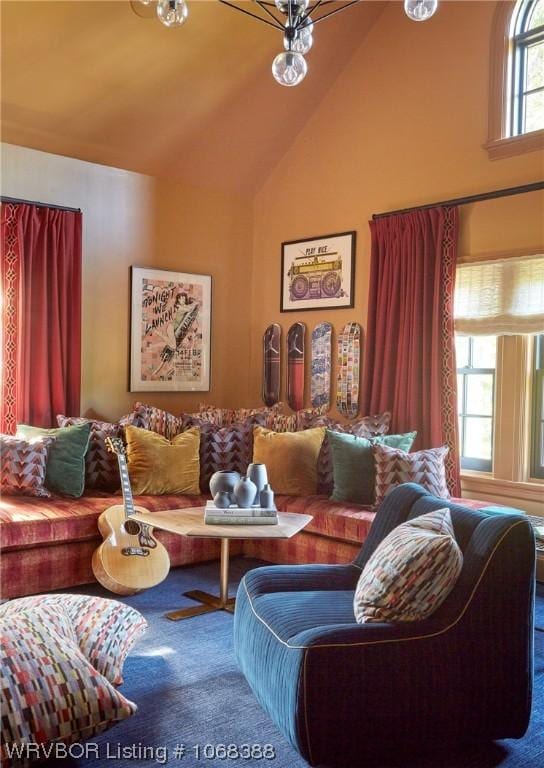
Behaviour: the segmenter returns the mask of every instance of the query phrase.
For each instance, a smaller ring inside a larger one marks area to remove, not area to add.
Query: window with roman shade
[[[511,335],[544,333],[544,255],[531,256],[461,264],[457,266],[454,309],[455,334],[468,336],[485,335]]]
[[[457,264],[454,299],[454,318],[457,365],[457,394],[461,465],[463,469],[490,473],[494,480],[521,483],[544,478],[544,322],[544,253],[535,255]]]

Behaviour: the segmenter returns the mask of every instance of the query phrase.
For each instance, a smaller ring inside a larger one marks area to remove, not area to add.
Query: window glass
[[[532,10],[529,18],[528,29],[532,29],[531,30],[544,25],[544,0],[537,0],[537,2],[534,2]]]
[[[516,5],[512,19],[512,51],[510,65],[511,76],[510,93],[510,103],[511,119],[510,132],[513,136],[544,129],[544,0],[519,0]]]
[[[496,364],[496,353],[497,345],[495,336],[478,336],[472,338],[472,368],[495,368]]]
[[[455,336],[455,342],[456,360],[457,368],[462,368],[468,366],[469,362],[469,337],[465,336]]]
[[[457,378],[457,393],[461,466],[466,469],[473,469],[484,471],[492,471],[495,375],[497,336],[456,336]]]
[[[527,71],[526,90],[532,90],[544,86],[544,42],[529,46],[527,50]]]
[[[491,462],[492,456],[492,418],[479,418],[467,417],[465,426],[466,433],[464,449],[466,457],[484,462]]]

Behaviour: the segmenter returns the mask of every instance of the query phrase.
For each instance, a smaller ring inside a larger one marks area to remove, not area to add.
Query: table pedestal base
[[[173,621],[189,618],[207,613],[222,610],[233,614],[235,607],[235,598],[228,598],[229,553],[229,539],[221,538],[221,545],[220,576],[220,593],[219,597],[200,590],[194,590],[184,593],[185,596],[200,603],[200,605],[173,611],[166,614],[167,618]]]

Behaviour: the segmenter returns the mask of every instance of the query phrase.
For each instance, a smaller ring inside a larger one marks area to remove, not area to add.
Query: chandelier
[[[279,84],[290,87],[297,85],[304,79],[307,73],[307,64],[305,56],[312,49],[314,25],[360,2],[360,0],[346,0],[342,2],[335,0],[277,0],[273,2],[261,0],[252,0],[251,5],[252,11],[230,0],[217,0],[222,4],[269,25],[282,33],[284,50],[275,57],[272,64],[272,74]],[[184,24],[188,16],[188,6],[186,0],[139,0],[142,4],[147,6],[156,1],[156,11],[159,21],[169,28],[175,28]],[[433,16],[437,9],[438,0],[404,0],[404,9],[407,16],[414,21],[425,21]],[[243,5],[250,5],[246,1]]]

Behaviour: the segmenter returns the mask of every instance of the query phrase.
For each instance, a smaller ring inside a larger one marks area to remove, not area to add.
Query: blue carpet
[[[259,765],[274,768],[304,768],[308,765],[291,747],[258,705],[235,662],[232,641],[232,616],[224,612],[213,613],[174,623],[164,618],[164,612],[195,603],[181,596],[184,591],[197,588],[217,594],[218,563],[208,563],[189,567],[173,569],[164,583],[151,590],[124,600],[142,612],[149,622],[149,630],[135,647],[125,663],[122,693],[138,705],[138,714],[92,740],[98,745],[99,756],[64,760],[53,764],[71,768],[95,768],[99,766],[119,766],[126,768],[164,764],[186,768],[226,768],[230,766]],[[544,632],[535,632],[535,682],[533,715],[529,731],[523,739],[497,742],[452,753],[444,753],[424,761],[394,766],[400,768],[542,768],[544,764]],[[274,759],[223,759],[196,755],[194,748],[221,744],[273,745]],[[230,593],[234,594],[238,581],[245,572],[260,563],[244,558],[234,558],[231,563],[231,580]],[[147,758],[134,756],[116,757],[118,748],[135,745],[136,754],[141,747],[164,748],[168,762],[163,762],[161,752]],[[538,585],[537,624],[544,628],[544,585]],[[96,585],[68,591],[111,596]],[[177,745],[183,745],[184,755],[176,754]]]

